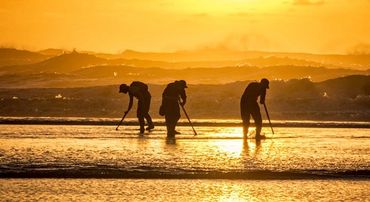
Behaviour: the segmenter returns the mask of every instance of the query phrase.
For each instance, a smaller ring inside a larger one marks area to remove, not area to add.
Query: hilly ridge
[[[315,63],[327,66],[361,69],[370,69],[370,55],[366,54],[348,55],[331,54],[324,55],[304,53],[286,53],[274,52],[252,51],[236,51],[225,49],[203,49],[205,50],[186,51],[182,51],[166,53],[161,53],[143,52],[128,50],[120,54],[121,58],[130,59],[137,59],[167,61],[175,62],[190,61],[238,61],[258,59],[275,58],[285,60],[297,60],[306,61],[310,63]],[[290,63],[284,63],[284,65],[293,65]],[[259,64],[250,64],[254,66]]]
[[[34,63],[40,62],[50,57],[45,55],[25,50],[20,50],[9,48],[0,48],[0,67],[4,66],[19,65],[33,64]]]
[[[335,120],[370,121],[370,76],[354,75],[318,82],[313,82],[308,79],[275,80],[270,82],[270,88],[267,93],[266,101],[269,106],[270,114],[274,119]],[[128,96],[118,93],[118,85],[84,87],[82,88],[18,88],[0,88],[0,116],[66,116],[89,117],[119,117],[128,104]],[[189,84],[187,91],[188,98],[187,109],[193,118],[240,118],[239,105],[241,95],[249,81],[246,80],[224,84]],[[161,96],[165,85],[149,84],[149,89],[152,95],[151,114],[159,119],[158,111],[161,100]],[[134,118],[135,113],[129,115]]]
[[[46,55],[44,60],[29,64],[4,66],[0,66],[0,85],[5,88],[36,87],[78,87],[102,85],[109,85],[140,80],[149,83],[163,84],[179,79],[184,79],[193,84],[222,84],[236,81],[253,80],[258,80],[263,77],[273,80],[286,80],[298,78],[308,78],[315,82],[351,75],[370,75],[370,69],[344,68],[339,66],[325,65],[323,61],[316,62],[307,58],[312,57],[325,57],[321,55],[297,53],[272,53],[268,57],[266,52],[247,52],[220,50],[212,50],[204,51],[205,55],[200,56],[201,52],[188,51],[169,53],[146,53],[134,51],[126,51],[117,58],[104,58],[96,55],[104,56],[100,54],[73,51],[69,52],[53,48],[39,52],[58,55],[51,57]],[[343,55],[330,57],[363,58],[365,63],[368,56],[357,56]],[[198,59],[208,58],[208,61],[192,61],[196,52]],[[175,61],[180,58],[186,58],[190,61]],[[137,56],[141,59],[131,59]],[[163,59],[164,61],[148,59]],[[221,61],[211,61],[217,58]],[[238,59],[242,60],[224,60],[227,59]],[[25,51],[26,55],[31,53]]]
[[[68,53],[49,58],[43,61],[37,63],[25,65],[19,65],[0,67],[0,71],[8,73],[30,73],[47,72],[51,72],[66,73],[91,65],[105,64],[106,60],[105,59],[99,58],[93,55],[86,54],[73,52],[72,53]]]

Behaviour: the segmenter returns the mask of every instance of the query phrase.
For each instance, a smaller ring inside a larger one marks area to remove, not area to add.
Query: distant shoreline
[[[72,117],[0,117],[0,124],[3,125],[9,124],[10,125],[89,125],[104,126],[117,125],[121,119],[117,118],[94,118]],[[273,127],[301,127],[324,128],[370,128],[370,122],[363,122],[341,121],[329,121],[287,120],[272,120]],[[193,122],[194,126],[234,127],[241,127],[241,121],[234,119],[194,119]],[[125,120],[122,125],[138,125],[137,120],[132,118],[128,118],[130,119]],[[156,126],[165,126],[164,121],[165,120],[161,119],[154,120]],[[189,125],[188,121],[183,119],[179,121],[179,126],[185,126]],[[264,127],[269,127],[269,123],[263,122]],[[253,122],[251,125],[253,126]]]

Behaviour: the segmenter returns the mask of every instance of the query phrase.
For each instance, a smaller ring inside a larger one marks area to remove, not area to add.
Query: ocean
[[[128,201],[242,201],[250,200],[255,201],[287,200],[308,201],[348,200],[369,201],[370,179],[370,129],[351,127],[326,127],[344,124],[331,122],[326,125],[319,124],[315,127],[307,127],[301,124],[302,127],[274,127],[275,134],[271,134],[270,128],[264,127],[263,132],[268,138],[257,142],[252,136],[246,140],[242,138],[242,129],[238,126],[223,126],[233,121],[222,120],[219,124],[207,125],[208,120],[196,125],[198,135],[194,136],[191,127],[184,124],[177,129],[182,133],[174,139],[167,139],[165,127],[157,126],[152,132],[139,135],[138,126],[122,125],[117,132],[114,125],[78,125],[8,124],[0,124],[0,196],[2,201],[48,201],[52,200],[63,201],[69,200]]]

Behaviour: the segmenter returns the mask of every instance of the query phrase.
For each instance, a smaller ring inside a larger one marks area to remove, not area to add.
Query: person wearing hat
[[[185,90],[187,87],[186,81],[182,80],[181,80],[168,84],[167,86],[164,90],[162,96],[162,104],[160,107],[160,112],[159,110],[160,115],[165,116],[165,121],[167,129],[167,138],[171,138],[175,137],[175,134],[179,134],[180,133],[175,130],[178,120],[180,119],[180,108],[179,104],[183,105],[184,106],[187,98]]]
[[[257,102],[259,96],[260,98],[260,104],[265,104],[266,89],[269,89],[269,82],[266,78],[262,78],[260,82],[255,82],[249,83],[244,92],[241,98],[240,107],[241,112],[241,116],[243,123],[243,130],[244,138],[247,138],[248,134],[248,130],[250,125],[250,116],[252,116],[255,122],[256,128],[256,134],[255,138],[258,139],[263,139],[266,137],[262,135],[261,136],[262,122],[262,117],[261,115],[259,106]]]
[[[134,81],[129,86],[125,84],[121,84],[119,88],[119,92],[122,93],[129,94],[129,103],[127,111],[124,113],[128,113],[131,109],[133,104],[133,99],[134,97],[138,99],[137,116],[140,126],[140,134],[144,133],[144,128],[145,124],[144,117],[147,121],[148,127],[145,129],[149,131],[155,128],[150,115],[149,116],[149,112],[151,99],[151,95],[148,90],[148,86],[147,85],[143,83],[138,81]]]

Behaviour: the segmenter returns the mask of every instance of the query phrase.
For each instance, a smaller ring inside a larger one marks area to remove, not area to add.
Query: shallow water
[[[99,177],[128,178],[132,177],[155,178],[223,178],[244,179],[265,177],[273,179],[288,178],[311,178],[310,174],[315,174],[319,177],[332,176],[369,178],[370,162],[370,129],[300,128],[275,128],[276,134],[272,135],[267,127],[263,131],[269,139],[258,141],[253,139],[243,140],[240,127],[196,127],[199,135],[193,137],[191,127],[179,127],[178,130],[183,133],[177,136],[175,140],[166,140],[164,127],[158,127],[151,133],[140,136],[136,126],[123,126],[116,132],[114,126],[13,125],[0,125],[0,174],[4,177]]]
[[[276,134],[272,135],[267,127],[262,130],[269,139],[258,141],[253,139],[243,140],[240,127],[219,127],[197,126],[198,136],[194,136],[190,127],[177,127],[182,134],[177,136],[175,140],[166,140],[164,127],[158,127],[151,133],[139,135],[136,126],[122,126],[118,132],[114,126],[20,125],[0,125],[0,190],[0,201],[216,201],[369,201],[370,177],[370,129],[318,128],[275,128]]]

